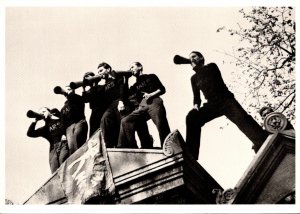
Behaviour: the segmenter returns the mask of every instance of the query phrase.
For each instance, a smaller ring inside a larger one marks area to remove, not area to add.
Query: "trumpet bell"
[[[173,62],[176,64],[191,64],[191,63],[190,59],[177,55],[175,55],[173,59]]]
[[[45,117],[43,115],[31,110],[27,111],[27,114],[26,114],[28,118],[29,118],[43,119]]]

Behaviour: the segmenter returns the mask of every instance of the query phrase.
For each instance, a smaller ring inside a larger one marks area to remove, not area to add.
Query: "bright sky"
[[[197,7],[137,8],[96,7],[52,8],[48,7],[34,8],[6,8],[5,39],[5,160],[5,198],[9,199],[16,203],[22,203],[38,189],[51,175],[48,161],[49,151],[49,144],[44,138],[30,138],[25,135],[32,120],[26,117],[26,113],[29,109],[36,110],[43,106],[60,109],[65,101],[64,97],[53,93],[53,88],[58,85],[66,85],[73,81],[81,80],[84,73],[88,71],[96,72],[97,65],[103,61],[107,62],[116,70],[127,70],[132,61],[140,61],[144,67],[144,73],[155,73],[166,87],[166,93],[162,97],[164,101],[171,130],[178,129],[185,139],[185,116],[192,107],[192,92],[190,82],[190,78],[193,72],[189,65],[174,65],[173,58],[176,53],[186,57],[192,50],[197,50],[203,53],[207,63],[215,62],[219,67],[228,86],[231,78],[230,74],[235,68],[222,62],[227,58],[217,51],[231,51],[233,46],[238,46],[238,42],[225,33],[216,33],[217,29],[222,26],[235,27],[237,22],[243,22],[237,8]],[[201,148],[199,162],[214,178],[224,189],[234,187],[252,160],[254,153],[251,148],[252,144],[235,125],[221,117],[205,125],[202,132]],[[155,143],[159,144],[156,128],[150,123],[151,131],[155,138]],[[86,118],[90,116],[89,106],[86,104]],[[233,91],[239,100],[239,94]]]

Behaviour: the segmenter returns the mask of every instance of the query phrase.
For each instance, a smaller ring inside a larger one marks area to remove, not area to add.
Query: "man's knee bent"
[[[197,110],[194,109],[192,110],[187,114],[186,119],[186,123],[194,122],[194,121],[198,119],[198,115],[197,112],[198,114]]]
[[[191,126],[195,126],[200,127],[204,126],[205,122],[201,119],[201,117],[199,113],[196,109],[191,110],[187,115],[186,118],[186,125]]]

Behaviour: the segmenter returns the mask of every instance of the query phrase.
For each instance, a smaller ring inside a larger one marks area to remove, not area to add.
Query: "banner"
[[[69,204],[83,204],[87,202],[91,199],[94,199],[93,203],[104,204],[109,202],[114,194],[115,188],[112,174],[108,159],[108,158],[104,141],[102,137],[101,130],[98,130],[89,140],[66,160],[58,170],[58,175],[67,198]]]

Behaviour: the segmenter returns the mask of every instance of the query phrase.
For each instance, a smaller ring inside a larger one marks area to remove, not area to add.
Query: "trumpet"
[[[70,85],[70,88],[74,90],[80,87],[84,86],[84,82],[83,81],[80,81],[76,82],[70,82],[69,87]]]
[[[173,59],[173,62],[176,64],[191,64],[191,63],[190,59],[177,55],[175,55]]]
[[[95,82],[99,81],[104,77],[101,75],[95,75],[97,76],[88,77],[83,79],[83,81],[74,82],[70,82],[69,87],[70,85],[70,88],[75,90],[76,89],[80,87],[89,85],[94,83]]]
[[[28,110],[26,115],[27,115],[28,118],[35,118],[39,120],[44,119],[44,115],[41,114],[31,110]]]
[[[128,70],[129,71],[115,71],[116,74],[122,76],[129,78],[130,77],[133,75],[132,71]]]
[[[92,77],[84,78],[84,80],[82,82],[82,86],[85,85],[90,85],[96,82],[98,82],[105,76],[101,75],[96,75]]]
[[[56,86],[54,89],[54,93],[56,94],[60,94],[64,95],[68,93],[67,92],[59,86]]]

